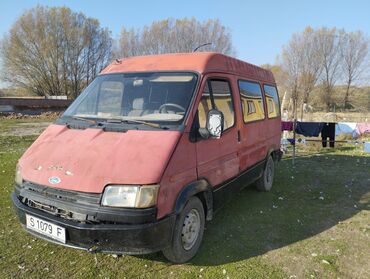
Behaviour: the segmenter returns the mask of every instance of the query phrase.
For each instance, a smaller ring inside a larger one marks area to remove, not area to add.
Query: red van
[[[22,156],[17,165],[15,187],[12,198],[18,217],[28,232],[36,236],[63,245],[87,250],[116,253],[139,254],[162,251],[168,260],[179,263],[186,262],[195,255],[201,243],[206,220],[211,220],[215,211],[237,191],[253,182],[259,190],[269,191],[272,186],[275,164],[281,157],[280,146],[280,113],[278,93],[272,72],[218,53],[189,53],[134,57],[113,62],[87,87],[56,122],[48,127]]]

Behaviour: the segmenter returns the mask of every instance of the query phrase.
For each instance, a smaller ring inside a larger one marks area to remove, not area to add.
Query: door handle
[[[241,141],[241,137],[240,130],[237,131],[237,137],[239,143]]]

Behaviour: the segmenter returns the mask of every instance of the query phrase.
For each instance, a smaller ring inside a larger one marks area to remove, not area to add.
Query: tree
[[[347,108],[349,107],[349,98],[351,85],[358,80],[361,75],[365,69],[365,58],[368,56],[369,42],[365,37],[363,33],[359,31],[347,33],[341,30],[342,43],[341,44],[341,54],[342,58],[341,65],[342,71],[346,84],[346,88],[344,100],[344,107]]]
[[[293,101],[293,111],[291,116],[295,119],[297,117],[296,112],[297,114],[297,107],[299,94],[300,82],[300,78],[303,60],[303,51],[302,53],[303,45],[302,36],[296,33],[292,35],[292,37],[287,45],[283,47],[282,56],[282,69],[286,72],[287,76],[286,84],[288,89],[291,93],[291,97]]]
[[[191,52],[199,45],[207,43],[212,43],[201,48],[198,51],[213,51],[231,55],[235,53],[231,40],[231,34],[229,30],[221,24],[218,19],[212,19],[202,22],[198,21],[194,18],[189,19],[186,18],[182,19],[167,19],[153,22],[150,26],[145,26],[141,29],[133,29],[127,30],[123,26],[118,43],[114,52],[114,57],[119,58],[141,55],[145,55],[169,53]]]
[[[288,75],[289,86],[294,102],[297,103],[299,98],[301,102],[301,118],[303,118],[304,104],[308,104],[310,94],[317,85],[321,86],[323,94],[323,100],[326,104],[327,110],[330,110],[332,103],[332,96],[335,90],[335,86],[338,81],[346,81],[345,107],[348,106],[348,97],[350,92],[350,88],[354,81],[358,80],[364,71],[365,67],[365,58],[368,53],[368,42],[364,35],[360,32],[356,32],[348,33],[343,30],[339,32],[336,28],[331,29],[325,28],[314,29],[307,27],[303,32],[294,34],[288,44],[283,48],[282,63],[283,69]]]
[[[273,74],[276,81],[276,82],[281,90],[285,90],[287,85],[286,83],[287,75],[279,61],[277,60],[275,64],[264,64],[260,65],[260,67],[271,71]]]
[[[300,71],[300,87],[302,92],[301,115],[301,119],[303,119],[304,107],[305,104],[308,104],[310,94],[316,85],[322,70],[322,64],[320,60],[320,54],[318,46],[318,36],[314,30],[310,27],[307,27],[301,35],[301,42],[302,46],[301,51],[302,53]]]
[[[334,91],[334,87],[339,78],[339,74],[340,64],[342,58],[340,50],[342,40],[342,36],[335,28],[329,29],[324,27],[317,30],[318,46],[319,55],[321,63],[323,69],[321,77],[321,83],[323,88],[324,96],[324,101],[327,107],[328,112],[332,104],[332,95]]]
[[[110,32],[106,29],[100,27],[98,20],[86,17],[84,14],[72,12],[69,8],[63,7],[53,8],[38,6],[27,11],[14,23],[9,32],[2,40],[1,52],[3,60],[3,80],[42,96],[57,95],[66,95],[70,98],[75,98],[80,92],[106,65],[110,56],[111,46]]]
[[[303,103],[307,103],[310,93],[316,84],[321,72],[322,67],[320,59],[320,54],[318,50],[318,40],[317,35],[311,27],[307,27],[303,33],[301,34],[302,38],[302,49],[301,47],[302,56],[300,76],[301,87],[303,95],[302,100]]]

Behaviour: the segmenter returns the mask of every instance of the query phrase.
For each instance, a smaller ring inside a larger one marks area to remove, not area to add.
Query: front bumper
[[[86,224],[64,219],[30,207],[24,204],[20,201],[14,192],[11,196],[14,207],[20,221],[25,229],[26,221],[26,213],[63,227],[66,229],[66,243],[64,244],[48,238],[42,235],[26,229],[30,233],[36,236],[58,244],[90,251],[115,253],[120,254],[146,254],[162,250],[171,244],[172,236],[175,220],[175,215],[171,215],[163,219],[149,223],[137,224]]]

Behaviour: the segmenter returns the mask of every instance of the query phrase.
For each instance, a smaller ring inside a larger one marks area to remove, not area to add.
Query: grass
[[[8,120],[0,120],[0,278],[150,278],[339,278],[370,278],[370,157],[362,152],[361,148],[347,145],[333,149],[320,150],[317,146],[312,148],[300,147],[294,168],[289,156],[285,157],[277,168],[273,190],[267,193],[258,192],[251,188],[246,188],[221,210],[207,226],[202,246],[198,254],[189,264],[173,265],[167,262],[160,253],[143,256],[127,256],[117,257],[106,254],[93,254],[59,246],[32,237],[22,229],[13,211],[9,196],[13,188],[14,171],[17,160],[37,136],[3,136],[1,131]]]

